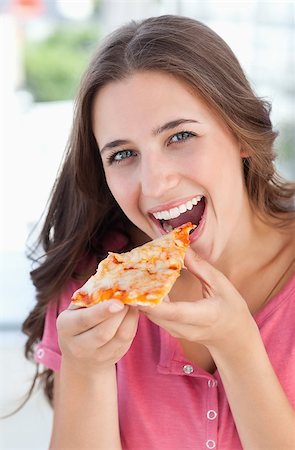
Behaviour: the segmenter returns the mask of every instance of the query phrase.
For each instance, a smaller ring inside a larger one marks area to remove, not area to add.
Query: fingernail
[[[120,302],[112,302],[109,306],[109,311],[114,313],[117,312],[118,312],[124,309],[124,304]]]
[[[70,303],[70,305],[68,307],[69,310],[73,310],[81,308],[73,303]]]

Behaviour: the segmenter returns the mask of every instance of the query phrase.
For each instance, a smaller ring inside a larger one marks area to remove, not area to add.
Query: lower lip
[[[199,238],[202,233],[204,229],[207,215],[207,203],[206,201],[204,212],[198,226],[189,236],[190,243],[192,243],[197,239]]]

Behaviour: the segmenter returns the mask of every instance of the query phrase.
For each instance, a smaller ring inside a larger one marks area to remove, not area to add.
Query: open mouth
[[[200,196],[192,199],[191,201],[179,206],[178,208],[174,208],[171,210],[152,214],[152,218],[154,222],[156,222],[157,226],[161,228],[163,233],[164,232],[168,233],[173,229],[178,227],[188,222],[192,223],[198,227],[204,214],[206,206],[206,200],[204,196]]]

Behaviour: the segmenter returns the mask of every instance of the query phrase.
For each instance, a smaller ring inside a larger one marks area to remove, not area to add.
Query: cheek
[[[113,196],[123,211],[128,215],[128,212],[134,208],[136,196],[136,188],[131,178],[127,176],[119,176],[115,173],[106,171],[106,180],[109,188]]]

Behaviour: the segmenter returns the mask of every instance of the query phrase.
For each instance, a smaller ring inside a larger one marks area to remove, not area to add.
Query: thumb
[[[186,252],[184,263],[186,268],[199,279],[202,285],[203,289],[203,294],[207,297],[209,296],[221,294],[223,290],[224,284],[227,280],[223,274],[212,265],[208,262],[200,257],[197,253],[190,248],[188,248]]]

